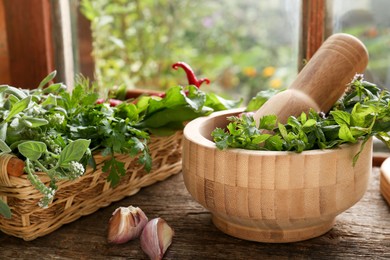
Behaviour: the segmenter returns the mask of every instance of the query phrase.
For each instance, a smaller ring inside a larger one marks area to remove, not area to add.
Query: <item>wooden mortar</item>
[[[240,149],[218,150],[209,133],[217,127],[226,126],[228,122],[227,117],[239,115],[243,110],[238,109],[217,112],[207,117],[202,117],[189,122],[184,129],[182,156],[182,170],[185,186],[194,199],[212,213],[212,220],[216,227],[229,235],[243,239],[261,242],[282,243],[300,241],[316,237],[321,235],[332,229],[336,216],[348,209],[361,199],[367,189],[372,163],[372,138],[366,143],[354,167],[352,158],[360,151],[361,143],[344,145],[336,149],[314,150],[305,151],[301,153],[276,151],[259,151]]]
[[[258,126],[260,118],[266,115],[274,114],[278,116],[279,122],[286,123],[289,116],[298,116],[303,112],[308,112],[311,108],[319,112],[323,112],[327,113],[344,92],[347,86],[352,80],[355,75],[363,72],[367,66],[368,60],[368,53],[363,43],[355,37],[348,34],[340,33],[331,36],[325,41],[310,60],[287,90],[276,95],[271,98],[254,114],[254,118]]]

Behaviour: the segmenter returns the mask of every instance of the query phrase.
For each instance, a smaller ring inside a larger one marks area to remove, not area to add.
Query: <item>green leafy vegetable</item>
[[[152,161],[148,145],[150,134],[167,135],[183,128],[184,123],[197,117],[207,115],[215,111],[237,107],[241,101],[232,101],[221,98],[213,94],[207,94],[192,86],[185,87],[179,86],[172,87],[166,92],[165,97],[149,96],[143,96],[133,100],[128,100],[116,106],[98,102],[99,94],[94,90],[95,86],[86,79],[79,77],[72,92],[68,92],[65,85],[58,83],[50,84],[57,72],[53,72],[43,79],[38,88],[30,90],[17,88],[5,85],[0,86],[0,154],[9,153],[14,154],[25,161],[27,177],[33,186],[41,192],[43,196],[38,205],[46,208],[54,197],[57,190],[56,182],[60,180],[73,180],[83,175],[87,166],[97,167],[91,152],[100,152],[109,158],[104,162],[103,171],[108,174],[107,179],[113,187],[119,183],[121,176],[126,174],[124,163],[116,160],[115,153],[127,154],[138,159],[139,163],[149,172],[152,168]],[[50,183],[46,186],[39,178],[35,171],[45,172],[50,178]],[[0,200],[0,214],[10,216],[8,205]]]
[[[156,135],[163,135],[170,134],[184,127],[184,123],[198,117],[208,115],[215,111],[217,111],[234,108],[239,106],[242,100],[234,101],[224,99],[212,93],[208,94],[191,85],[186,87],[178,86],[170,88],[167,92],[165,98],[151,97],[144,97],[137,105],[141,112],[142,121],[136,126],[139,128],[144,129]]]
[[[348,88],[344,96],[336,103],[328,114],[318,113],[312,110],[307,114],[303,113],[297,118],[290,116],[286,124],[277,123],[276,115],[268,115],[260,119],[259,127],[257,127],[250,113],[245,113],[240,116],[228,118],[230,122],[225,129],[216,128],[212,133],[216,145],[219,149],[236,148],[259,150],[291,151],[300,152],[313,149],[327,149],[336,147],[344,143],[355,143],[362,140],[362,147],[370,137],[376,136],[390,148],[390,93],[386,90],[382,90],[375,85],[365,81],[361,75],[357,75]],[[266,93],[257,95],[250,103],[250,110],[257,110],[271,95]],[[359,154],[357,154],[352,162],[356,162]],[[274,131],[271,137],[268,131]]]

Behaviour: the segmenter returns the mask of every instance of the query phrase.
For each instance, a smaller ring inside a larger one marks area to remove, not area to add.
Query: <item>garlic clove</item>
[[[155,260],[162,259],[166,251],[171,244],[172,243],[172,239],[174,235],[174,231],[167,223],[164,219],[160,218],[155,218],[150,220],[144,228],[141,235],[140,239],[141,245],[142,250],[151,258],[149,259]]]
[[[131,240],[139,237],[143,229],[148,222],[148,219],[144,212],[138,207],[128,206],[130,207],[120,207],[115,210],[112,215],[109,221],[108,232],[108,242],[111,243],[120,244],[125,243]]]

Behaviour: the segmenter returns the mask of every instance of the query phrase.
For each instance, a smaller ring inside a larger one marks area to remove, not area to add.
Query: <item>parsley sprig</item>
[[[250,113],[244,113],[238,116],[232,116],[228,118],[229,122],[225,129],[217,128],[211,133],[218,149],[237,148],[256,150],[287,151],[301,152],[306,150],[319,149],[330,149],[345,143],[355,143],[362,140],[362,147],[370,137],[374,136],[383,141],[390,149],[390,93],[386,90],[382,90],[372,83],[363,80],[362,75],[356,75],[354,79],[350,84],[342,98],[336,103],[328,114],[321,113],[311,110],[308,114],[303,113],[298,117],[290,116],[285,124],[279,123],[275,115],[268,115],[261,118],[258,127]],[[268,91],[264,95],[260,93],[247,106],[252,110],[257,110],[270,96]],[[354,158],[353,163],[358,159],[358,153]]]

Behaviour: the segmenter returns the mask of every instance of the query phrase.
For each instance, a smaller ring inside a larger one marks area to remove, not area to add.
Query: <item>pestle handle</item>
[[[328,112],[334,104],[343,94],[347,86],[352,80],[355,75],[364,71],[368,63],[368,53],[366,48],[360,40],[350,34],[339,33],[331,36],[324,42],[307,64],[297,76],[294,82],[290,85],[288,89],[272,97],[254,114],[254,118],[258,124],[261,117],[272,114],[277,115],[280,122],[285,123],[289,116],[298,116],[303,112],[308,112],[311,108],[319,112]]]

